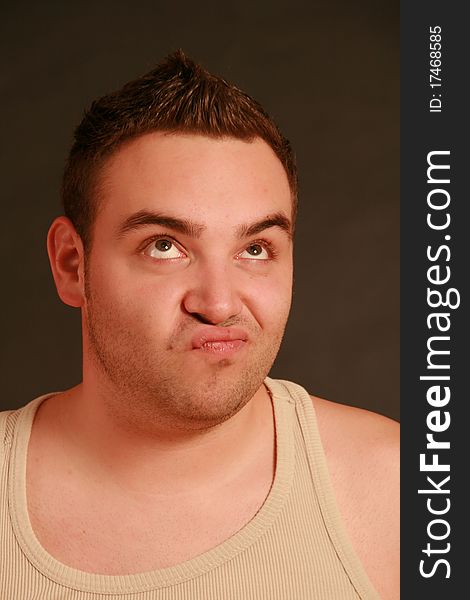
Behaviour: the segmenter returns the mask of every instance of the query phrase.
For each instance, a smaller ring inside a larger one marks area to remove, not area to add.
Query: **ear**
[[[84,251],[82,241],[71,221],[66,216],[60,216],[54,220],[49,229],[47,240],[47,248],[52,271],[58,294],[62,301],[66,304],[73,307],[82,307],[84,300]]]

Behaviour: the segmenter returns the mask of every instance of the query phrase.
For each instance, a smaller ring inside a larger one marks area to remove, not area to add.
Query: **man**
[[[72,389],[38,398],[20,410],[2,414],[0,421],[2,488],[0,511],[2,530],[0,597],[4,598],[127,598],[307,599],[398,598],[397,424],[383,417],[309,396],[300,386],[267,378],[282,338],[291,303],[293,235],[297,194],[295,162],[289,144],[260,106],[239,89],[209,74],[178,51],[147,75],[92,104],[77,130],[62,184],[65,215],[56,219],[49,230],[48,249],[57,292],[66,304],[81,308],[83,331],[83,382]]]

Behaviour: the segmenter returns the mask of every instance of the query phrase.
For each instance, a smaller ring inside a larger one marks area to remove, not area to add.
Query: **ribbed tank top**
[[[150,572],[116,576],[87,573],[67,566],[56,560],[41,546],[32,529],[27,510],[26,491],[26,461],[28,444],[34,416],[39,404],[52,394],[37,398],[19,410],[0,413],[0,596],[3,600],[118,600],[343,600],[356,599],[370,600],[379,598],[351,545],[344,529],[335,500],[320,439],[312,400],[303,388],[290,382],[267,378],[265,383],[272,397],[276,435],[276,469],[270,492],[254,517],[234,535],[210,550],[178,565]]]

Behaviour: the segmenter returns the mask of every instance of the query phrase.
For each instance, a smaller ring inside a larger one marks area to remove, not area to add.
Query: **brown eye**
[[[262,253],[263,249],[259,244],[251,244],[247,249],[248,252],[254,256],[258,256]]]
[[[170,250],[173,244],[168,240],[163,239],[161,240],[157,240],[154,245],[157,250],[164,252],[166,252]]]
[[[153,258],[161,260],[174,259],[181,258],[185,258],[186,255],[180,251],[173,241],[167,238],[161,238],[156,240],[155,240],[144,249],[144,254]]]
[[[253,243],[248,246],[245,250],[238,255],[239,258],[245,259],[268,260],[270,256],[266,248],[261,244],[257,243]]]

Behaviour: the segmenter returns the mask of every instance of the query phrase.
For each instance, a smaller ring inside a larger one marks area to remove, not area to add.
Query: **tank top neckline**
[[[29,517],[26,493],[26,468],[28,447],[34,416],[40,404],[55,394],[48,394],[35,399],[20,410],[14,433],[11,456],[9,480],[9,503],[12,526],[19,545],[29,561],[48,578],[67,587],[86,592],[123,594],[143,592],[178,584],[201,575],[230,560],[257,541],[272,525],[288,498],[292,485],[295,461],[293,435],[294,401],[284,386],[269,377],[264,382],[272,399],[274,416],[276,465],[271,489],[259,510],[241,529],[223,542],[203,553],[176,565],[156,570],[132,574],[108,575],[85,572],[66,565],[57,560],[42,547],[33,530]]]

